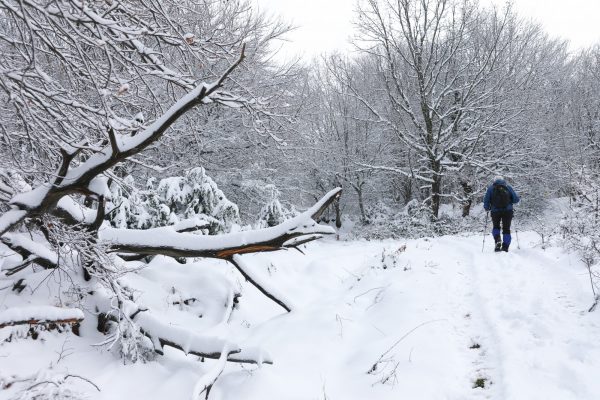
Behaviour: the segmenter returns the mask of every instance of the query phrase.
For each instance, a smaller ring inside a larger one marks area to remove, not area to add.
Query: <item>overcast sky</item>
[[[290,43],[284,44],[281,57],[291,54],[300,54],[308,58],[324,52],[330,52],[336,50],[346,50],[350,48],[347,42],[348,37],[352,35],[353,27],[352,23],[355,0],[257,0],[261,9],[270,13],[283,16],[287,20],[291,21],[299,28],[289,36]],[[549,34],[569,39],[573,48],[586,47],[595,43],[600,43],[600,0],[513,0],[517,11],[523,16],[531,18],[543,24]],[[506,0],[481,0],[483,4],[504,4]]]

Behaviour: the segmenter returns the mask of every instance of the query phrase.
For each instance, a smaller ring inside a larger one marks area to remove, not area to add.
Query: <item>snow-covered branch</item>
[[[292,303],[281,293],[276,288],[264,281],[259,279],[250,272],[248,266],[239,254],[235,254],[229,261],[237,268],[240,273],[262,293],[283,308],[288,312],[292,311],[293,307]]]
[[[223,371],[226,365],[228,355],[235,353],[226,345],[222,349],[220,358],[218,359],[218,363],[207,373],[202,376],[200,380],[196,384],[192,396],[192,400],[199,400],[201,395],[206,392],[205,398],[208,399],[208,395],[212,386],[216,381]]]
[[[178,233],[171,227],[165,227],[141,230],[106,228],[101,229],[99,233],[100,239],[110,245],[112,249],[121,253],[130,253],[150,255],[165,255],[175,257],[201,257],[225,259],[230,260],[234,255],[258,252],[273,251],[295,246],[294,239],[308,236],[334,234],[335,230],[331,227],[317,224],[313,218],[317,218],[341,193],[341,189],[337,188],[329,192],[318,202],[305,212],[274,227],[257,230],[214,236],[201,236],[189,233]]]
[[[32,240],[23,234],[17,233],[8,233],[0,237],[0,242],[1,242],[22,257],[23,261],[20,265],[16,266],[5,272],[7,276],[11,275],[21,270],[30,264],[35,263],[49,269],[57,268],[59,263],[58,255],[43,245]]]
[[[62,325],[74,325],[79,323],[84,320],[84,315],[81,310],[74,308],[70,309],[50,306],[28,306],[26,307],[14,307],[0,312],[0,329],[5,327],[19,325],[42,325],[47,324]]]
[[[239,57],[215,82],[210,84],[202,83],[185,95],[165,113],[144,130],[133,137],[119,136],[114,138],[114,142],[119,144],[117,149],[110,144],[99,152],[94,154],[85,161],[73,168],[66,168],[63,163],[60,168],[60,178],[52,184],[48,183],[37,187],[28,192],[16,194],[9,203],[27,213],[12,213],[12,218],[0,219],[0,235],[4,234],[28,215],[38,215],[51,211],[62,198],[74,193],[89,193],[89,185],[98,176],[129,157],[140,152],[161,138],[164,133],[182,116],[193,107],[210,101],[210,95],[218,90],[230,74],[245,59],[244,47]]]
[[[213,359],[220,359],[223,355],[223,349],[227,349],[225,356],[226,361],[242,363],[263,364],[272,364],[273,361],[269,354],[260,349],[252,347],[243,348],[230,342],[217,338],[203,336],[193,331],[166,323],[145,311],[141,311],[136,313],[132,320],[141,328],[142,332],[152,340],[156,352],[162,355],[164,346],[172,347],[180,350],[187,354],[192,354],[201,357]]]

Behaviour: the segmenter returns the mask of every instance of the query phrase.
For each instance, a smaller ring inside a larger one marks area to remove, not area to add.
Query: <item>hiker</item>
[[[519,197],[510,185],[508,185],[502,176],[496,176],[492,184],[488,188],[484,198],[484,209],[490,212],[493,225],[492,234],[494,238],[496,252],[503,251],[508,252],[511,241],[510,227],[513,216],[513,205],[520,201]],[[500,237],[501,226],[502,224],[502,241]]]

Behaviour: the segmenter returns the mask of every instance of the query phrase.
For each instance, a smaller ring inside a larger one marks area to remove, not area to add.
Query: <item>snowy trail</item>
[[[592,297],[586,272],[580,261],[560,248],[539,249],[537,233],[521,232],[521,250],[513,246],[510,253],[493,254],[490,241],[485,252],[481,251],[481,236],[448,236],[435,239],[339,242],[329,241],[308,244],[304,255],[293,251],[244,256],[254,273],[269,281],[298,306],[292,313],[287,313],[243,281],[243,295],[228,325],[218,325],[211,334],[229,336],[246,345],[256,345],[270,352],[275,365],[260,367],[229,364],[211,391],[210,400],[396,400],[400,398],[426,400],[595,400],[600,398],[600,312],[587,313]],[[197,380],[214,366],[215,360],[202,361],[174,350],[148,364],[123,365],[115,356],[89,346],[103,339],[90,324],[80,337],[49,333],[41,340],[0,341],[0,378],[16,374],[21,376],[53,366],[55,370],[81,373],[103,389],[99,392],[87,392],[92,400],[189,398]],[[177,265],[147,269],[129,279],[150,279],[141,299],[158,309],[160,302],[173,301],[156,295],[164,282],[175,282],[182,293],[211,290],[219,292],[218,278],[226,265],[205,261],[193,267]],[[208,314],[200,320],[190,313],[189,319],[174,320],[186,324],[215,321]],[[57,349],[67,348],[66,356],[60,362]],[[9,392],[0,390],[0,400],[8,398]]]
[[[481,252],[481,236],[440,238],[395,242],[324,243],[311,248],[297,272],[296,285],[306,288],[303,307],[291,314],[278,317],[255,328],[250,339],[265,343],[277,361],[272,368],[259,370],[247,377],[233,371],[220,382],[223,399],[353,399],[365,398],[396,399],[400,395],[416,399],[597,399],[600,395],[600,381],[597,377],[600,366],[600,319],[598,313],[585,313],[591,298],[582,266],[559,248],[544,249],[531,247],[538,239],[537,234],[524,232],[520,236],[523,249],[512,248],[510,253]],[[381,251],[398,249],[405,242],[407,251],[398,253],[396,268],[381,269]],[[378,357],[405,335],[377,366],[376,373],[366,374]]]
[[[488,254],[475,257],[475,270],[482,271],[477,264],[486,266],[486,273],[477,273],[478,290],[482,313],[485,314],[496,340],[496,352],[499,356],[498,372],[502,377],[502,387],[504,394],[497,398],[514,399],[597,399],[600,392],[600,383],[597,378],[600,349],[595,338],[599,338],[598,316],[584,312],[590,301],[589,295],[574,269],[563,263],[567,260],[555,249],[547,251],[523,249],[492,259]]]

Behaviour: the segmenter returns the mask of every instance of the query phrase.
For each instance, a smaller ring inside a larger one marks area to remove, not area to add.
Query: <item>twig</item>
[[[88,383],[93,386],[99,392],[102,390],[94,383],[90,380],[84,377],[77,375],[71,374],[69,374],[65,376],[65,380],[69,378],[77,378],[87,382]]]
[[[409,331],[400,338],[389,348],[383,353],[381,355],[378,359],[372,366],[370,370],[366,373],[370,374],[374,373],[377,369],[377,365],[383,360],[385,356],[389,353],[403,340],[415,331],[420,328],[426,325],[436,322],[446,321],[446,319],[437,319],[421,323]]]
[[[375,290],[383,290],[388,288],[392,284],[389,284],[383,287],[377,287],[367,290],[367,291],[356,296],[354,298],[353,302],[356,303],[356,300],[360,297],[369,293]]]

